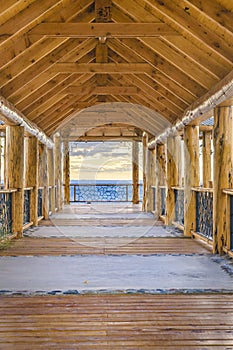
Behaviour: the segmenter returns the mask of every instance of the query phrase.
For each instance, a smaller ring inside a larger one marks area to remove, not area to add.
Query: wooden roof
[[[122,123],[129,124],[155,135],[161,132],[169,125],[173,124],[179,120],[190,105],[204,95],[231,72],[233,67],[233,2],[228,0],[94,0],[0,0],[0,82],[1,94],[31,121],[38,125],[49,136],[62,127],[81,125],[86,118],[85,128],[113,123]],[[119,103],[124,105],[125,114],[119,113]],[[104,121],[96,122],[102,112]],[[96,115],[92,108],[97,105]],[[111,104],[111,112],[107,111]],[[111,113],[115,115],[114,120]]]

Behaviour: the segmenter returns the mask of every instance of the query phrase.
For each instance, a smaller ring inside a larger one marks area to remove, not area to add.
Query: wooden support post
[[[54,160],[54,156],[53,149],[49,149],[47,150],[48,154],[48,168],[49,186],[49,198],[50,206],[49,210],[51,213],[55,213],[55,177]]]
[[[185,168],[184,191],[184,235],[191,236],[191,231],[196,229],[196,217],[195,194],[192,190],[192,187],[196,187],[200,186],[199,165],[199,126],[191,126],[189,125],[185,127],[184,134],[184,148]]]
[[[166,162],[165,145],[163,144],[156,144],[156,194],[155,217],[157,221],[161,215],[161,193],[160,186],[164,186],[166,183]]]
[[[171,225],[175,218],[175,197],[174,190],[171,188],[174,186],[178,186],[179,182],[179,173],[178,166],[180,158],[180,143],[179,136],[170,136],[167,140],[167,185],[166,208],[166,219],[165,221],[166,225]]]
[[[33,189],[31,190],[30,197],[30,221],[33,222],[33,225],[36,226],[38,225],[38,174],[38,160],[39,156],[38,151],[38,139],[34,136],[30,136],[26,139],[27,141],[27,146],[26,159],[25,170],[26,168],[25,175],[25,187],[32,187]]]
[[[39,146],[39,187],[43,187],[43,215],[46,220],[49,218],[49,186],[48,167],[48,160],[47,147],[43,144],[40,143]]]
[[[55,205],[58,210],[61,210],[62,208],[62,162],[61,139],[60,135],[56,134],[54,137],[54,158],[55,176],[56,196],[56,205]]]
[[[13,233],[17,233],[17,238],[21,238],[23,234],[23,223],[24,201],[24,127],[18,126],[7,126],[6,131],[6,188],[8,189],[13,188],[18,190],[14,195],[13,221],[12,229]]]
[[[147,191],[147,204],[146,211],[149,212],[153,212],[154,210],[154,204],[153,206],[154,201],[153,190],[153,186],[155,186],[155,157],[156,151],[154,150],[148,150],[148,172]]]
[[[64,157],[63,170],[64,176],[63,174],[64,182],[64,200],[65,204],[70,204],[70,160],[69,147],[69,143],[70,142],[66,141],[64,143]]]
[[[213,252],[221,254],[224,246],[225,248],[228,244],[229,238],[226,233],[227,221],[231,219],[226,216],[226,201],[225,194],[222,192],[224,188],[233,188],[233,108],[232,101],[225,101],[214,109],[214,134],[213,132],[214,139],[214,177],[213,186],[214,190],[213,201]]]
[[[148,168],[147,163],[148,162],[147,155],[148,140],[148,136],[145,132],[143,135],[143,192],[142,207],[142,211],[146,211],[147,205],[147,172]]]
[[[132,200],[133,204],[138,204],[139,202],[139,145],[137,141],[133,141],[132,144],[132,173],[133,187],[133,191]]]
[[[212,131],[203,131],[203,161],[202,165],[203,177],[203,186],[204,188],[208,188],[211,180],[212,180],[211,175],[211,147]]]

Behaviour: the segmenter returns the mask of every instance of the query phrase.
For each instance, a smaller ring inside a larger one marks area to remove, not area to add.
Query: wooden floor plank
[[[180,295],[102,295],[62,296],[32,296],[28,297],[16,296],[12,297],[6,296],[0,296],[0,349],[39,349],[43,347],[47,349],[96,349],[101,350],[134,349],[184,349],[233,349],[233,294]]]
[[[200,243],[199,241],[185,238],[137,238],[86,238],[36,238],[24,237],[23,239],[13,241],[8,249],[2,250],[0,252],[0,256],[36,255],[75,255],[100,254],[105,255],[112,254],[116,255],[127,254],[140,254],[144,255],[159,254],[206,254],[210,253],[208,247]]]

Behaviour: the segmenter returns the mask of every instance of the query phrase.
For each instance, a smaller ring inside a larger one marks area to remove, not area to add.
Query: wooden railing
[[[162,219],[165,218],[166,212],[166,186],[159,186],[160,196],[160,202],[159,215]]]
[[[223,247],[224,252],[228,254],[232,257],[233,257],[233,189],[227,189],[223,190],[223,192],[226,196],[226,219],[227,217],[226,226],[226,230],[227,242],[225,247]]]
[[[43,212],[44,196],[44,187],[39,187],[38,190],[38,207],[37,212],[38,220],[41,220],[43,217]]]
[[[32,225],[34,223],[31,220],[31,189],[32,191],[33,187],[27,187],[29,188],[24,188],[24,206],[23,221],[23,225],[24,229],[25,229]]]
[[[184,188],[182,187],[172,187],[173,191],[174,189],[175,205],[175,211],[174,224],[178,226],[182,229],[183,229],[184,225]]]
[[[196,228],[194,234],[197,234],[206,241],[208,242],[212,242],[213,240],[213,189],[211,188],[195,188],[191,189],[195,192],[196,208]]]
[[[12,235],[13,217],[14,196],[14,194],[17,190],[16,189],[6,190],[1,189],[0,192],[0,241],[4,240]]]
[[[107,183],[99,184],[92,184],[84,183],[86,184],[71,183],[70,186],[70,201],[73,202],[127,202],[132,201],[132,184],[124,183],[126,184],[105,184]],[[141,189],[142,185],[139,183],[139,190]]]

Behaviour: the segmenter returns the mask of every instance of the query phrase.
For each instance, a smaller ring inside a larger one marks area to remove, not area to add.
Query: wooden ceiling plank
[[[200,85],[206,89],[208,89],[218,82],[218,78],[216,77],[214,73],[207,72],[204,68],[197,65],[192,61],[184,54],[175,49],[174,47],[167,45],[167,43],[162,40],[158,39],[157,40],[153,39],[149,39],[145,38],[145,39],[141,40],[143,43],[154,51],[160,56],[164,58],[165,60],[169,62],[175,67],[190,77]]]
[[[180,35],[165,23],[40,23],[27,34],[31,35],[35,35],[51,37],[80,38],[89,38],[93,37],[95,38],[104,37],[108,38],[115,37],[125,38],[146,37],[158,37],[166,35]]]
[[[184,102],[176,96],[174,95],[168,90],[159,84],[157,83],[151,78],[147,75],[143,74],[137,74],[137,77],[140,77],[141,80],[148,84],[150,88],[157,92],[162,96],[172,103],[182,111],[186,108],[187,108],[189,104]],[[116,81],[116,78],[111,76],[110,77],[109,79],[112,80]],[[111,53],[112,58],[113,56],[116,57],[116,55],[115,53]],[[121,79],[121,77],[119,80],[120,83]],[[115,58],[116,60],[118,59],[116,58]]]
[[[12,62],[11,61],[0,70],[0,86],[2,87],[10,81],[15,78],[30,67],[37,65],[37,63],[51,52],[58,48],[68,40],[52,39],[47,39],[43,38],[38,44],[31,47],[22,55]]]
[[[49,14],[50,13],[62,3],[62,1],[54,0],[38,0],[30,3],[28,6],[11,18],[0,27],[0,36],[5,39],[1,43],[1,44],[5,41],[11,40],[11,36],[17,33],[17,35],[22,35],[27,31],[40,22],[41,18],[44,18],[45,14]]]
[[[59,74],[57,76],[45,83],[40,85],[40,87],[36,90],[30,93],[29,95],[22,99],[17,103],[15,103],[15,106],[24,113],[25,112],[26,113],[27,108],[29,108],[34,104],[40,104],[39,100],[45,98],[46,98],[47,93],[48,94],[55,89],[56,90],[55,94],[57,91],[56,86],[61,87],[63,83],[64,82],[69,78],[71,78],[71,76],[66,74]],[[72,82],[74,78],[72,75]]]
[[[133,10],[137,20],[144,17],[148,13],[154,16],[155,19],[162,21],[166,23],[175,30],[181,34],[183,38],[189,41],[203,52],[203,55],[209,56],[213,56],[216,61],[223,65],[226,64],[230,64],[231,60],[228,59],[221,55],[213,49],[209,47],[208,43],[209,42],[205,43],[199,38],[188,31],[188,23],[186,27],[179,24],[179,19],[173,19],[171,10],[169,13],[162,11],[167,11],[165,4],[162,1],[159,7],[159,1],[152,3],[151,1],[143,0],[134,0],[135,5]],[[113,18],[118,21],[126,22],[126,18],[117,8],[113,8]],[[127,6],[127,0],[115,0],[115,4],[122,7],[126,9],[130,10]],[[206,39],[208,42],[208,35],[206,35]],[[198,25],[198,21],[196,21],[196,25]],[[173,37],[178,39],[178,36]]]
[[[84,93],[85,91],[86,90],[86,92],[92,92],[93,95],[107,95],[111,94],[116,95],[127,95],[138,94],[139,90],[139,89],[134,86],[98,86],[92,85],[91,87],[87,89],[82,86],[70,86],[66,88],[66,92],[72,94],[76,95],[80,95]]]
[[[158,106],[158,108],[166,108],[168,113],[170,112],[172,116],[171,119],[174,119],[175,115],[182,113],[183,109],[180,108],[175,105],[171,102],[167,98],[162,95],[159,94],[155,89],[148,85],[142,80],[138,79],[136,75],[135,74],[131,80],[129,76],[131,84],[135,84],[138,88],[145,92],[146,95],[148,99],[153,100]],[[117,57],[115,58],[116,62],[120,62],[123,61],[119,58]],[[165,109],[164,112],[165,114]]]
[[[36,107],[35,106],[29,110],[26,114],[27,118],[34,120],[38,116],[42,114],[45,114],[47,110],[51,108],[54,105],[58,103],[62,96],[64,96],[68,95],[67,90],[63,88],[64,89],[59,89],[56,94],[52,94],[51,98],[49,96],[45,99]],[[96,81],[92,78],[94,77],[86,76],[81,77],[83,78],[79,78],[80,83],[81,83],[85,86],[90,86]],[[83,92],[84,93],[80,94],[80,97],[87,94],[84,90]]]
[[[54,71],[57,73],[63,72],[72,73],[83,73],[90,74],[94,73],[117,74],[122,73],[129,74],[138,73],[136,72],[145,73],[150,73],[152,72],[152,68],[146,63],[126,63],[122,64],[106,63],[93,63],[89,64],[69,63],[57,63],[55,67],[54,66]]]
[[[194,96],[186,90],[180,85],[176,83],[176,82],[165,75],[164,75],[162,71],[154,70],[151,76],[155,83],[160,85],[165,89],[169,91],[177,97],[187,104],[189,104],[193,102],[193,100]],[[122,50],[122,44],[115,40],[114,41],[112,40],[113,41],[108,41],[108,43],[109,47],[118,54],[118,55],[127,60],[135,59],[134,57],[135,55],[131,55],[132,51],[135,54],[135,51],[130,50],[132,49],[126,50],[127,49]],[[151,55],[150,61],[147,56],[148,62],[153,62],[153,56]],[[142,58],[137,56],[137,58],[138,62],[141,58],[142,62],[143,62]]]
[[[136,39],[116,39],[124,45],[124,49],[127,56],[127,50],[131,49],[132,51],[137,50],[137,52],[146,62],[150,63],[153,67],[155,72],[158,70],[174,81],[178,84],[185,89],[195,97],[198,97],[204,94],[207,91],[196,82],[180,70],[167,61],[161,57],[148,47],[146,46],[140,41]]]
[[[59,74],[50,80],[48,82],[46,77],[45,76],[43,80],[39,81],[37,81],[41,79],[36,79],[37,83],[36,84],[38,85],[42,85],[42,90],[40,89],[35,90],[30,86],[29,92],[30,92],[28,96],[24,98],[22,97],[20,101],[27,103],[25,100],[26,98],[30,104],[38,103],[36,102],[41,99],[40,98],[44,96],[46,97],[49,92],[50,94],[51,87],[49,86],[53,86],[53,91],[51,93],[54,94],[59,93],[60,90],[65,88],[69,85],[73,83],[78,79],[82,77],[82,74]],[[81,54],[82,51],[80,47],[79,50],[79,62],[85,63],[92,62],[94,58],[94,51],[90,52],[86,55],[82,57]],[[59,77],[63,77],[65,78],[61,80],[62,84],[56,87],[55,82],[59,83]],[[70,59],[77,59],[77,54],[76,52],[73,54],[71,54]],[[25,93],[25,88],[24,90],[24,95]],[[34,83],[35,84],[35,80]]]
[[[33,2],[35,0],[0,0],[0,10],[1,8],[0,17],[0,21],[1,25],[8,21],[8,20],[16,15],[23,10]]]
[[[233,31],[233,11],[227,10],[227,8],[221,5],[216,1],[212,0],[189,0],[189,4],[196,7],[200,13],[207,17],[209,21],[215,21],[221,27],[223,27],[228,30],[232,33]]]
[[[86,49],[82,49],[86,47],[86,41],[79,46],[77,43],[77,39],[70,39],[55,50],[50,53],[45,57],[38,62],[35,66],[30,67],[24,72],[2,88],[2,94],[8,98],[13,96],[21,90],[22,92],[26,84],[26,89],[36,79],[44,72],[47,72],[51,77],[56,75],[56,71],[55,73],[53,67],[59,60],[61,61],[64,59],[68,59],[74,51],[75,56],[76,54],[76,59],[85,54],[86,54]],[[88,44],[87,50],[91,50],[91,48]],[[40,85],[36,85],[35,89],[39,86]],[[76,51],[80,48],[80,52]]]
[[[150,75],[156,82],[156,77],[162,77],[162,80],[166,82],[165,86],[172,86],[172,91],[185,100],[191,103],[198,93],[200,96],[204,89],[200,91],[200,87],[198,86],[185,75],[181,71],[181,73],[174,67],[169,63],[162,59],[161,59],[148,48],[147,46],[146,50],[141,42],[139,47],[138,42],[133,39],[126,42],[119,42],[119,40],[109,43],[109,46],[121,56],[127,59],[129,51],[130,52],[138,49],[138,55],[152,66],[153,70],[152,74]]]
[[[17,91],[16,92],[12,97],[11,95],[11,99],[14,103],[18,103],[26,98],[30,97],[30,95],[35,93],[38,89],[37,87],[43,85],[44,85],[51,80],[56,79],[56,77],[60,75],[58,74],[54,74],[53,69],[49,69],[41,74],[35,77],[35,79],[30,80],[27,85]],[[78,59],[78,61],[84,63],[93,61],[95,56],[94,50],[90,51],[86,53],[87,49],[91,49],[91,45],[87,45],[85,46],[85,50],[83,50],[83,46],[82,45],[76,49],[78,50],[73,52],[69,52],[69,58],[72,62],[73,61]],[[76,75],[77,77],[81,75],[82,74],[73,74],[74,78]],[[71,75],[69,74],[65,74],[67,78]],[[66,55],[64,55],[64,59],[66,59]],[[42,93],[44,94],[47,92],[45,91]],[[88,43],[91,44],[90,40]],[[62,62],[63,57],[60,61]],[[39,95],[36,96],[39,98]]]
[[[74,111],[81,110],[83,109],[79,103],[77,103],[76,106],[68,106],[59,112],[57,116],[56,114],[55,117],[49,119],[48,121],[43,127],[46,131],[46,133],[51,134],[51,132],[56,130],[60,124],[61,123],[65,121],[67,119],[69,119],[69,117]],[[97,102],[93,99],[88,99],[90,100],[86,101],[86,108],[89,106],[91,106]],[[83,104],[84,106],[84,101]]]
[[[196,20],[190,13],[180,6],[176,4],[173,0],[167,0],[164,7],[164,3],[159,0],[155,0],[153,3],[149,0],[143,0],[143,2],[151,6],[157,10],[155,11],[160,11],[161,15],[166,18],[165,23],[169,23],[169,25],[185,36],[188,35],[193,37],[199,41],[201,45],[208,47],[212,51],[226,59],[230,62],[232,62],[232,56],[233,52],[232,43],[228,43],[221,37]],[[142,0],[135,0],[141,2]]]
[[[51,119],[59,117],[60,113],[62,113],[65,109],[70,108],[74,108],[74,105],[80,101],[77,101],[77,98],[71,95],[68,95],[63,98],[63,100],[61,97],[60,101],[53,105],[48,109],[47,108],[46,112],[41,114],[34,119],[33,119],[36,124],[44,122],[43,123],[44,125],[50,121]],[[84,101],[89,98],[92,95],[83,95],[82,98],[82,102],[86,102]]]
[[[204,51],[188,40],[181,36],[180,37],[176,36],[171,36],[167,37],[163,37],[163,41],[166,42],[169,46],[173,46],[177,50],[178,50],[188,57],[198,65],[205,68],[205,70],[209,72],[220,79],[222,79],[228,73],[230,69],[232,69],[233,65],[228,62],[224,61],[219,62],[220,60],[217,61],[215,58],[215,55],[209,55]]]
[[[89,21],[93,20],[93,14],[88,11],[82,14],[83,10],[89,10],[88,6],[93,2],[90,0],[80,0],[79,2],[75,1],[68,0],[66,5],[70,5],[65,7],[63,2],[58,2],[56,7],[51,9],[48,13],[46,13],[42,16],[35,22],[33,26],[43,21],[70,21],[75,15],[78,20],[90,22]],[[33,45],[35,45],[39,42],[40,38],[34,36],[28,37],[27,32],[31,28],[27,28],[27,30],[25,28],[25,33],[21,32],[17,32],[9,38],[11,39],[7,41],[0,45],[0,66],[4,67],[3,66],[11,61],[15,61],[18,55],[22,54]]]

